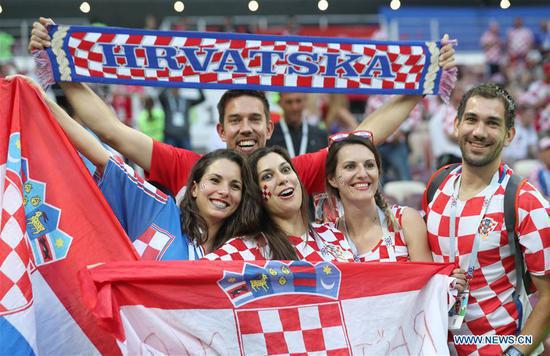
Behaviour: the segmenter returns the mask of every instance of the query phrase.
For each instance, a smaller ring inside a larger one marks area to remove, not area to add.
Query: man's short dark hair
[[[505,110],[505,118],[504,116],[506,130],[514,127],[514,122],[516,105],[512,97],[505,89],[494,83],[483,83],[468,90],[463,96],[457,110],[458,121],[461,120],[465,110],[466,104],[470,98],[478,96],[488,99],[498,99],[503,103]]]
[[[266,117],[266,121],[269,121],[270,117],[270,110],[269,103],[266,97],[265,92],[256,90],[244,90],[236,89],[226,91],[222,96],[219,101],[217,107],[219,115],[219,122],[222,126],[224,123],[224,119],[226,107],[229,102],[234,99],[243,96],[248,96],[253,97],[259,99],[262,103],[264,107],[264,113]]]

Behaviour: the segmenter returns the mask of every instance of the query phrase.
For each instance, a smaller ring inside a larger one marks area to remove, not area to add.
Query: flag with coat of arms
[[[99,327],[84,306],[77,279],[78,271],[88,265],[117,260],[122,261],[136,260],[137,256],[124,232],[74,149],[50,113],[39,93],[21,78],[8,81],[0,78],[0,189],[0,355],[119,354],[114,337]]]
[[[345,263],[293,261],[197,261],[157,262],[141,261],[137,263],[110,263],[88,269],[81,276],[85,300],[103,327],[115,334],[123,354],[264,355],[297,354],[319,355],[384,354],[413,354],[418,355],[449,354],[447,343],[449,287],[453,265],[430,263]]]

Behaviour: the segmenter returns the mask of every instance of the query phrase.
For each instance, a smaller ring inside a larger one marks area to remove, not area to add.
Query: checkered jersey
[[[146,182],[131,167],[111,157],[104,170],[103,175],[98,183],[100,189],[118,220],[132,242],[142,260],[193,260],[204,256],[201,246],[196,246],[182,230],[180,220],[180,208],[174,201],[152,185]]]
[[[428,44],[369,43],[359,40],[355,43],[340,40],[305,37],[259,36],[232,34],[173,33],[104,28],[100,29],[72,26],[68,28],[61,26],[53,29],[52,37],[69,29],[62,43],[53,47],[56,56],[62,57],[66,47],[72,79],[76,77],[136,83],[157,85],[161,82],[177,84],[181,86],[203,84],[230,85],[245,85],[259,87],[313,88],[323,92],[325,88],[395,90],[422,90],[421,83],[433,80],[425,75],[432,61]],[[372,60],[380,56],[387,56],[393,78],[386,77],[381,67],[375,67],[373,75],[364,75]],[[341,57],[334,75],[330,73],[325,75],[330,64],[327,58],[336,55]],[[151,49],[157,50],[159,58],[170,57],[170,60],[149,59]],[[118,66],[106,66],[107,50]],[[256,51],[281,53],[268,59]],[[298,63],[310,63],[306,68],[296,69]],[[59,68],[63,66],[65,61],[56,59]],[[349,61],[349,66],[340,64],[344,58]],[[131,59],[125,57],[125,52],[132,52]],[[57,72],[66,73],[68,69],[62,68]],[[181,49],[193,51],[193,55]],[[310,68],[315,64],[316,70]]]
[[[236,318],[238,323],[244,354],[249,355],[294,355],[298,354],[307,355],[311,354],[320,355],[349,355],[349,344],[343,322],[341,311],[338,303],[326,303],[317,305],[268,309],[236,310]]]
[[[512,335],[520,325],[518,310],[512,298],[516,281],[515,260],[509,245],[504,219],[503,205],[505,188],[513,171],[503,164],[495,174],[506,174],[492,199],[483,217],[479,217],[488,187],[467,201],[457,200],[457,213],[456,234],[458,243],[457,250],[458,261],[461,267],[467,269],[477,228],[482,232],[477,261],[470,284],[471,292],[466,317],[461,329],[454,334],[472,334],[476,335],[493,334]],[[532,185],[527,182],[520,191],[518,205],[519,214],[517,223],[520,242],[528,271],[534,275],[548,275],[550,270],[550,223],[548,217],[548,203]],[[460,167],[456,167],[446,178],[436,192],[431,202],[426,209],[428,236],[429,242],[435,262],[449,262],[449,236],[450,204],[455,183],[460,173]],[[482,345],[474,346],[455,346],[460,353],[470,353],[476,351],[490,351],[490,347]],[[527,313],[528,305],[523,305],[524,317]]]
[[[353,262],[353,256],[351,249],[343,234],[332,226],[328,224],[313,224],[313,230],[316,232],[309,231],[307,239],[295,236],[290,236],[289,241],[294,247],[300,260],[304,260],[312,262],[325,261],[342,261]],[[264,238],[237,237],[228,241],[219,249],[205,256],[206,259],[213,260],[263,260],[272,258],[267,243]]]
[[[397,205],[393,205],[391,208],[391,212],[395,217],[399,224],[399,229],[395,230],[392,224],[388,222],[388,230],[389,234],[395,254],[396,260],[401,262],[405,261],[409,261],[409,255],[408,250],[401,226],[402,226],[402,218],[403,212],[406,207]],[[388,250],[388,246],[380,239],[377,245],[371,250],[356,257],[356,261],[363,262],[390,262]],[[349,237],[348,239],[353,251],[356,251],[352,240]]]
[[[9,169],[6,169],[6,165],[1,165],[0,170],[0,185],[2,189],[0,199],[0,310],[0,316],[10,314],[28,308],[32,303],[32,289],[30,277],[30,272],[33,267],[31,254],[26,237],[26,219],[23,202],[22,185],[21,177]]]

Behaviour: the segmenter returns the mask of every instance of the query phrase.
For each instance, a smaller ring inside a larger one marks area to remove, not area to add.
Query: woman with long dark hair
[[[219,249],[206,257],[210,259],[233,260],[261,260],[270,259],[320,261],[353,261],[353,256],[347,242],[342,233],[327,225],[310,224],[308,217],[307,195],[286,150],[279,147],[274,146],[259,149],[249,156],[249,161],[262,209],[260,233],[230,240]]]

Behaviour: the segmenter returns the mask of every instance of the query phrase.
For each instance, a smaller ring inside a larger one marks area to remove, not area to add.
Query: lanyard
[[[187,105],[187,101],[182,99],[178,94],[175,95],[171,93],[167,94],[168,104],[172,113],[176,112],[180,112],[183,114],[185,110]]]
[[[296,156],[293,143],[290,135],[288,127],[284,118],[279,121],[284,137],[287,150],[291,158]],[[299,155],[306,153],[307,143],[307,139],[309,127],[305,119],[302,119],[302,134],[300,144]]]
[[[479,214],[480,221],[478,222],[476,230],[472,249],[468,266],[466,273],[467,279],[471,279],[473,277],[473,273],[477,260],[477,256],[481,239],[479,231],[479,227],[491,200],[499,187],[502,180],[506,175],[504,170],[501,178],[498,172],[493,176],[486,195],[485,196],[482,208]],[[449,250],[449,260],[451,263],[455,262],[457,247],[456,227],[457,203],[461,180],[461,176],[458,176],[453,185],[453,192],[451,202],[449,232],[450,243]]]

